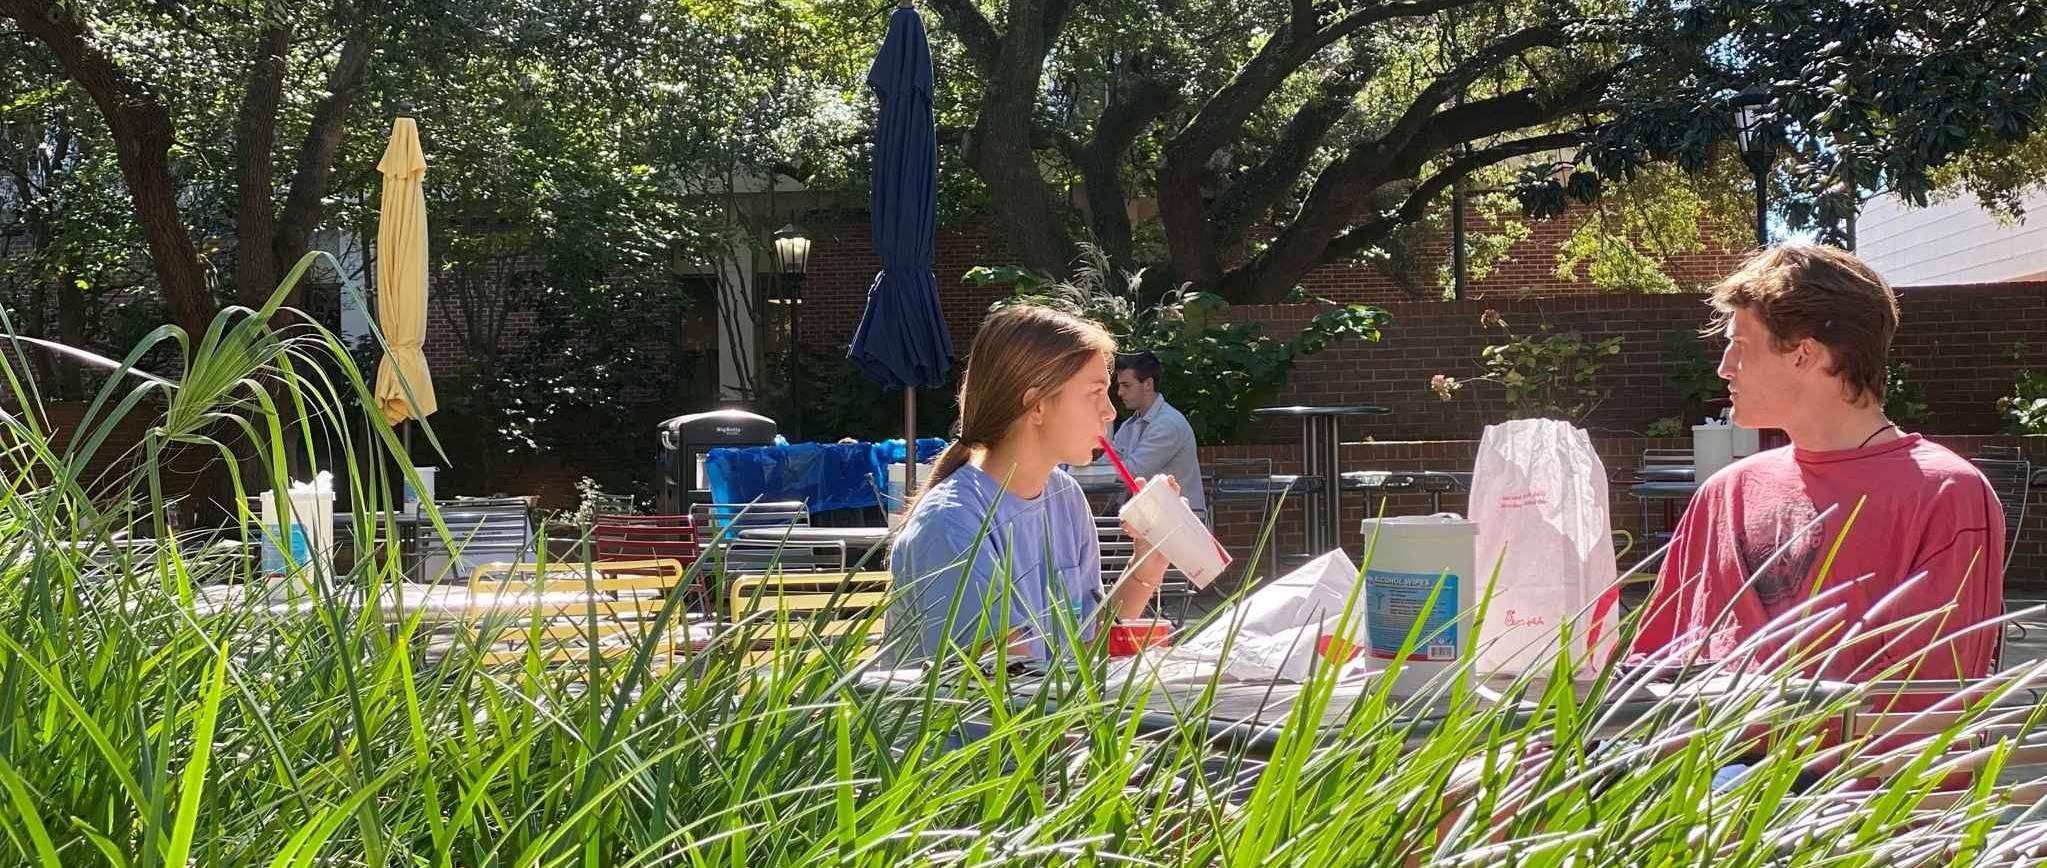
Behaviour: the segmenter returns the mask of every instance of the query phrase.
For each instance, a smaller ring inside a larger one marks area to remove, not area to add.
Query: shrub
[[[1123,275],[1120,281],[1112,279],[1113,270],[1099,248],[1083,246],[1083,264],[1072,281],[1063,285],[1015,268],[975,268],[966,277],[978,284],[1015,285],[1016,294],[995,304],[994,308],[1020,303],[1053,305],[1096,321],[1116,336],[1122,352],[1151,351],[1162,363],[1161,393],[1185,414],[1201,444],[1231,444],[1243,434],[1257,408],[1274,403],[1301,358],[1318,354],[1343,340],[1379,341],[1391,318],[1385,311],[1361,304],[1337,305],[1296,290],[1293,301],[1320,303],[1334,307],[1317,315],[1296,335],[1280,339],[1267,334],[1260,323],[1231,319],[1231,305],[1220,296],[1181,288],[1150,304],[1141,303],[1142,273]]]

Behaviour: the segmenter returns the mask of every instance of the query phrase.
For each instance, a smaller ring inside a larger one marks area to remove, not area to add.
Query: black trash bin
[[[656,507],[660,514],[686,514],[692,504],[712,502],[703,468],[704,455],[712,448],[770,446],[779,432],[775,420],[741,410],[727,409],[679,416],[666,420],[657,427],[658,443]]]

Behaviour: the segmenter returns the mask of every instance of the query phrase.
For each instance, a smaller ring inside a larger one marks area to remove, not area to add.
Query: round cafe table
[[[1253,415],[1263,417],[1290,417],[1299,419],[1301,427],[1302,469],[1301,479],[1317,479],[1317,487],[1302,496],[1305,536],[1309,554],[1318,555],[1338,547],[1341,537],[1341,485],[1337,484],[1340,476],[1340,420],[1345,417],[1384,415],[1390,412],[1382,406],[1357,405],[1304,406],[1300,405],[1267,407],[1254,410]]]

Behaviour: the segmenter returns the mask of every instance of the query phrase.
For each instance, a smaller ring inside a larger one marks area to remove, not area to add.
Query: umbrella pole
[[[904,410],[906,451],[905,491],[903,494],[906,505],[916,489],[917,458],[915,432],[915,412],[916,402],[914,385],[905,385]]]

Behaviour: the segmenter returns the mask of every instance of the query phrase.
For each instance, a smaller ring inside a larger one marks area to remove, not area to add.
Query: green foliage
[[[1732,98],[1754,84],[1767,88],[1761,136],[1776,158],[1770,181],[1780,214],[1792,230],[1815,228],[1823,240],[1838,240],[1861,195],[1881,189],[1922,205],[1938,183],[1957,183],[1991,199],[2039,179],[2038,166],[2016,175],[1961,162],[1974,151],[1986,155],[1986,163],[2037,134],[2039,106],[2047,90],[2033,73],[2047,49],[2038,37],[2047,27],[2047,10],[2031,5],[2008,5],[1989,11],[1961,0],[1934,0],[1909,7],[1833,2],[1777,4],[1745,1],[1686,6],[1673,20],[1672,39],[1715,48],[1697,56],[1740,58],[1739,64],[1710,64],[1695,75],[1664,73],[1628,77],[1613,95],[1614,113],[1578,158],[1608,180],[1632,178],[1649,163],[1667,162],[1694,173],[1725,157],[1736,135]],[[1938,62],[1929,62],[1924,45],[1942,45]],[[1530,185],[1555,186],[1555,181],[1530,177]]]
[[[2047,434],[2047,374],[2026,369],[2019,372],[2011,393],[1999,399],[1998,410],[2007,423],[2007,430],[2014,434],[2035,435]]]
[[[1928,414],[1928,400],[1923,386],[1910,380],[1911,365],[1895,359],[1887,361],[1884,413],[1892,421],[1904,425],[1908,425],[1924,421]]]
[[[1484,228],[1472,227],[1466,234],[1467,276],[1469,283],[1475,285],[1488,279],[1498,267],[1512,261],[1511,249],[1534,236],[1533,226],[1513,212],[1514,204],[1511,197],[1500,193],[1469,195],[1467,207],[1471,214],[1480,219]],[[1455,291],[1454,261],[1447,259],[1437,266],[1436,283],[1442,298],[1453,298]],[[1447,207],[1441,225],[1428,225],[1426,239],[1439,242],[1448,235]]]
[[[1664,417],[1653,422],[1642,431],[1644,436],[1654,438],[1672,438],[1685,437],[1689,435],[1690,427],[1682,417]]]
[[[1509,323],[1496,311],[1487,309],[1481,319],[1482,327],[1499,329],[1507,340],[1481,350],[1480,361],[1485,373],[1475,380],[1503,388],[1509,418],[1558,418],[1580,424],[1603,403],[1610,391],[1596,381],[1606,359],[1620,353],[1624,338],[1616,336],[1589,343],[1577,332],[1556,333],[1548,323],[1541,323],[1534,334],[1515,336]],[[1429,388],[1447,402],[1467,382],[1439,373],[1432,378]]]
[[[1669,352],[1669,382],[1680,402],[1682,409],[1680,419],[1685,426],[1712,415],[1711,406],[1727,396],[1727,382],[1718,375],[1719,360],[1712,355],[1705,341],[1693,331],[1672,332],[1666,339]]]
[[[742,223],[734,190],[849,136],[862,119],[828,84],[850,69],[850,63],[819,64],[820,52],[846,50],[799,15],[746,15],[729,4],[402,0],[369,4],[332,0],[295,4],[171,4],[110,0],[80,8],[95,28],[85,47],[113,55],[124,72],[162,101],[176,142],[170,176],[187,230],[214,259],[220,286],[231,293],[242,251],[273,243],[243,227],[237,184],[272,190],[272,208],[283,210],[345,46],[368,45],[370,58],[345,115],[317,221],[320,245],[348,265],[346,273],[325,276],[306,306],[318,310],[332,300],[332,285],[370,278],[381,179],[377,169],[393,115],[406,103],[418,120],[427,161],[428,210],[436,272],[504,268],[472,288],[482,295],[514,296],[510,308],[579,317],[568,325],[600,336],[633,333],[614,311],[635,302],[620,276],[667,270],[719,273],[702,267],[707,250],[728,258],[762,227]],[[153,275],[102,274],[76,264],[83,249],[130,272],[143,265],[137,220],[113,161],[114,149],[101,109],[63,71],[47,48],[2,14],[0,49],[0,199],[0,238],[26,226],[35,215],[9,207],[14,159],[50,143],[72,141],[59,168],[88,181],[91,203],[62,202],[76,217],[57,225],[47,250],[64,252],[67,272],[108,290],[110,305],[153,301]],[[443,320],[438,313],[429,328],[459,330],[479,382],[495,383],[503,366],[491,356],[523,335],[505,335],[480,313],[481,324]],[[273,116],[241,117],[267,38],[283,39],[281,94]],[[87,335],[66,338],[86,346],[113,338],[118,307],[88,322]],[[609,347],[592,347],[593,365],[614,368],[632,358]],[[616,305],[583,298],[533,298],[535,294],[593,295],[623,292]],[[249,174],[266,161],[275,165],[274,178]],[[272,143],[265,155],[244,147],[252,139]],[[585,390],[604,386],[595,380],[560,385]],[[32,170],[36,193],[49,185]]]
[[[1580,423],[1605,400],[1609,390],[1595,384],[1602,365],[1601,358],[1619,354],[1623,338],[1617,336],[1588,344],[1578,332],[1553,333],[1550,326],[1542,324],[1535,335],[1509,336],[1508,342],[1489,346],[1482,351],[1488,378],[1504,386],[1510,414],[1513,418],[1555,417]]]
[[[15,39],[0,39],[0,96],[0,305],[10,312],[20,333],[118,356],[162,320],[162,307],[150,293],[136,289],[146,283],[146,264],[133,255],[144,243],[122,180],[113,143],[103,128],[87,122],[95,109],[81,91],[67,84],[53,57]],[[95,374],[67,357],[46,355],[32,361],[50,398],[83,400]]]
[[[1557,252],[1555,274],[1559,279],[1576,281],[1583,266],[1585,279],[1603,289],[1643,293],[1672,293],[1684,290],[1664,269],[1664,263],[1677,256],[1700,252],[1707,248],[1702,228],[1708,222],[1707,200],[1692,189],[1699,180],[1667,168],[1638,175],[1627,187],[1627,195],[1598,198],[1584,210],[1584,216]]]
[[[1098,247],[1083,246],[1083,265],[1070,283],[1059,283],[1016,269],[976,268],[966,278],[979,284],[1014,284],[1018,293],[993,304],[993,310],[1018,303],[1056,306],[1098,322],[1116,336],[1121,352],[1154,352],[1163,367],[1161,390],[1187,416],[1200,443],[1221,445],[1235,442],[1252,419],[1252,410],[1273,403],[1287,382],[1297,361],[1345,340],[1378,341],[1391,318],[1385,311],[1360,304],[1342,305],[1315,315],[1299,333],[1282,339],[1266,334],[1261,323],[1230,319],[1230,304],[1215,294],[1178,289],[1148,307],[1140,303],[1142,274],[1125,274],[1117,287],[1105,254]]]
[[[757,400],[758,412],[778,420],[786,429],[800,417],[802,438],[827,443],[846,437],[872,442],[903,437],[903,391],[885,389],[860,373],[841,350],[825,350],[806,346],[792,370],[784,353],[768,353],[764,361],[765,386]],[[956,401],[958,374],[957,365],[945,387],[918,390],[916,427],[919,437],[945,437],[957,417]],[[792,397],[787,383],[796,383],[798,392]],[[801,413],[794,412],[794,403],[801,403]]]

